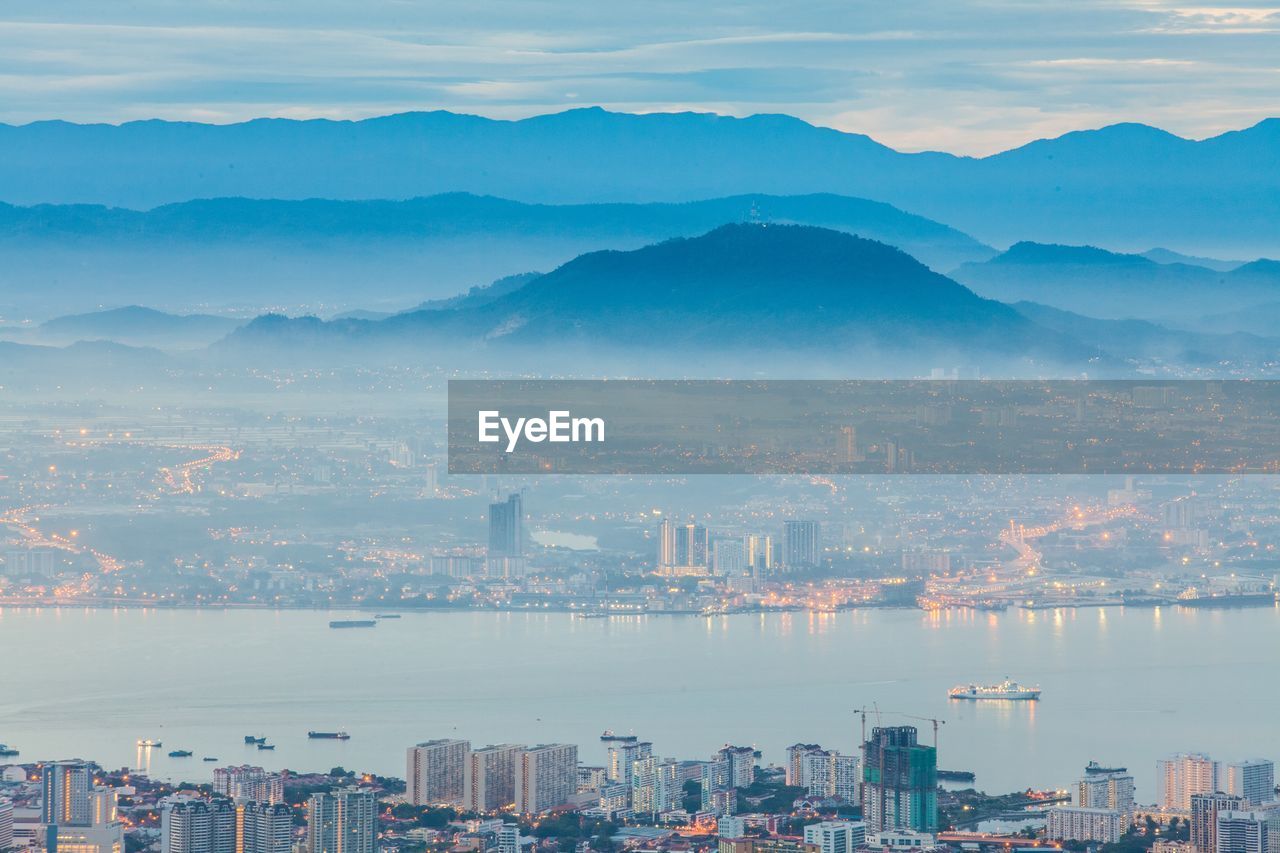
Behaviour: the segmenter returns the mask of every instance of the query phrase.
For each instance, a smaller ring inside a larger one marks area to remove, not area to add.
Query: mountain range
[[[783,357],[803,356],[835,361],[890,354],[917,367],[943,358],[1069,361],[1084,363],[1088,354],[1061,334],[1039,327],[1005,304],[981,298],[893,247],[849,234],[810,226],[734,224],[691,238],[676,238],[635,250],[590,252],[499,296],[449,308],[427,308],[377,320],[262,317],[236,330],[217,347],[222,354],[315,353],[340,358],[412,351],[495,359],[521,365],[546,364],[552,356],[601,358],[610,353],[643,354],[645,364],[692,364],[702,357],[736,359],[741,368],[761,369]]]
[[[176,203],[143,212],[97,205],[0,206],[0,262],[7,273],[0,281],[0,312],[45,316],[136,303],[186,313],[216,309],[332,313],[357,308],[390,313],[431,297],[448,297],[474,284],[534,269],[551,269],[583,253],[602,248],[630,249],[668,238],[701,234],[721,224],[752,219],[817,225],[858,234],[899,247],[937,269],[991,257],[997,251],[950,227],[881,203],[826,194],[793,197],[739,196],[684,203],[537,205],[457,193],[402,201],[262,200],[227,198]]]
[[[1034,302],[1097,318],[1110,319],[1141,318],[1190,329],[1221,331],[1233,330],[1225,315],[1210,324],[1205,317],[1245,311],[1253,306],[1280,301],[1280,262],[1262,259],[1221,270],[1180,262],[1158,262],[1145,255],[1114,253],[1094,247],[1020,242],[988,261],[964,263],[951,276],[983,296],[1005,302]]]
[[[984,242],[1006,246],[1019,240],[1092,244],[1134,253],[1159,244],[1183,252],[1232,257],[1280,254],[1280,118],[1196,142],[1141,124],[1122,124],[1040,140],[987,157],[973,158],[935,152],[902,153],[860,134],[821,128],[782,114],[733,117],[693,113],[632,115],[587,108],[510,122],[444,112],[408,113],[358,121],[262,119],[231,125],[146,121],[114,125],[80,125],[57,121],[0,127],[0,199],[19,204],[90,203],[139,208],[208,197],[395,199],[457,191],[552,203],[683,201],[749,193],[788,195],[827,192],[879,200],[955,226]]]

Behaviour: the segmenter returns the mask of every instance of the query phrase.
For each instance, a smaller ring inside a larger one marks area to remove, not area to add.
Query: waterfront
[[[847,751],[854,749],[859,725],[852,708],[877,705],[885,724],[914,723],[928,742],[931,724],[900,715],[946,719],[940,735],[940,767],[976,771],[978,788],[992,792],[1068,785],[1090,758],[1131,768],[1141,802],[1152,799],[1155,760],[1177,750],[1204,750],[1225,761],[1272,753],[1277,686],[1269,677],[1280,632],[1280,608],[1209,611],[1119,608],[981,613],[971,611],[861,610],[844,613],[583,619],[556,613],[410,613],[367,630],[332,631],[327,622],[347,613],[318,611],[37,609],[0,610],[0,740],[22,749],[21,761],[78,756],[112,767],[147,763],[134,744],[141,737],[164,742],[148,759],[153,776],[180,779],[207,779],[213,766],[244,763],[309,770],[336,766],[402,776],[404,747],[432,737],[466,737],[476,744],[506,741],[579,743],[584,764],[603,760],[597,734],[606,728],[643,735],[664,757],[705,758],[725,742],[757,745],[765,763],[782,761],[785,746],[801,740]],[[1005,675],[1043,687],[1043,701],[1002,703],[948,701],[945,690],[958,681],[997,681]],[[350,741],[308,741],[308,729],[347,730]],[[243,745],[246,734],[265,735],[278,749],[268,753]],[[193,749],[191,759],[168,759],[169,749]]]

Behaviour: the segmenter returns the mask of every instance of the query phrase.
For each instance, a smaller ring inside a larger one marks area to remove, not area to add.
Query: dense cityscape
[[[854,755],[799,742],[787,749],[784,765],[764,764],[755,747],[726,745],[706,759],[660,758],[653,743],[607,730],[601,737],[608,758],[601,767],[582,764],[575,744],[501,744],[476,747],[464,739],[434,739],[407,747],[404,780],[334,768],[326,773],[273,772],[250,764],[215,767],[211,783],[155,780],[136,768],[107,769],[84,759],[11,764],[0,769],[0,849],[24,853],[371,853],[390,850],[486,853],[656,851],[738,853],[852,853],[857,850],[1002,851],[1049,848],[1110,853],[1274,853],[1280,845],[1280,807],[1271,759],[1220,762],[1200,753],[1175,754],[1157,763],[1155,802],[1146,806],[1135,798],[1134,777],[1124,768],[1088,761],[1077,778],[1057,789],[989,795],[972,788],[973,773],[938,768],[939,748],[922,741],[916,726],[874,724],[867,733],[864,713],[864,741]],[[270,749],[267,739],[249,735],[245,746]],[[312,732],[312,738],[347,739],[346,732]],[[164,748],[160,742],[140,741],[139,752]]]
[[[910,0],[609,0],[128,0],[6,0],[0,22],[0,853],[1280,853],[1280,115],[1280,3],[1275,0]]]
[[[4,502],[0,603],[171,606],[547,609],[594,615],[649,613],[720,613],[788,609],[833,610],[870,605],[985,608],[1103,605],[1209,607],[1273,602],[1280,515],[1269,477],[1166,475],[1053,479],[1005,476],[932,477],[590,478],[451,476],[444,472],[439,424],[400,414],[357,418],[176,410],[129,414],[84,402],[63,410],[18,404],[7,407],[8,423],[23,425],[0,451],[0,497]],[[859,454],[884,453],[883,447],[860,445]]]

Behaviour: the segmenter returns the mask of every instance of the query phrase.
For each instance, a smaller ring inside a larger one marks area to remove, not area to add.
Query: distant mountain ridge
[[[1007,303],[1032,302],[1100,319],[1143,318],[1176,327],[1228,332],[1220,323],[1211,328],[1201,322],[1206,315],[1227,313],[1270,302],[1280,301],[1280,262],[1263,259],[1223,271],[1182,262],[1158,262],[1145,256],[1116,253],[1089,246],[1067,246],[1023,241],[986,262],[961,264],[951,276],[981,295]]]
[[[940,270],[994,255],[995,250],[950,227],[878,202],[823,194],[796,197],[738,196],[675,204],[533,205],[497,198],[456,193],[401,201],[267,200],[224,198],[172,204],[144,212],[90,205],[0,206],[0,312],[35,313],[45,317],[87,311],[106,303],[137,303],[181,313],[219,308],[332,314],[358,309],[392,313],[434,297],[450,297],[468,287],[532,269],[551,269],[585,252],[604,248],[631,249],[670,237],[700,234],[717,226],[751,218],[818,225],[853,232],[900,247]]]
[[[863,135],[816,127],[789,116],[761,115],[739,118],[694,113],[630,115],[589,108],[506,122],[445,112],[409,113],[357,121],[263,119],[231,125],[144,121],[115,126],[46,122],[0,127],[0,199],[22,204],[85,202],[140,208],[206,197],[393,199],[460,191],[540,202],[677,201],[751,193],[786,195],[826,192],[881,200],[955,226],[986,242],[1006,245],[1019,240],[1096,244],[1136,252],[1157,244],[1200,254],[1253,257],[1280,254],[1280,171],[1274,168],[1280,148],[1280,118],[1196,142],[1139,124],[1119,124],[1038,141],[981,159],[934,152],[900,153]]]
[[[201,314],[175,315],[140,306],[133,305],[82,314],[57,317],[35,327],[19,328],[0,328],[0,339],[51,345],[71,344],[80,341],[108,341],[126,345],[191,349],[203,347],[227,334],[246,321],[233,318]]]
[[[981,298],[893,247],[847,234],[809,226],[739,224],[722,226],[699,237],[677,238],[632,251],[602,251],[585,254],[491,301],[468,308],[408,312],[375,322],[348,320],[326,323],[313,318],[263,317],[236,331],[219,346],[223,352],[314,347],[366,354],[385,347],[454,348],[458,343],[495,352],[547,353],[562,350],[647,353],[655,360],[709,352],[766,363],[774,353],[810,353],[832,358],[858,352],[889,352],[925,358],[943,353],[987,354],[1010,358],[1083,358],[1067,339],[1035,325],[1007,306]]]

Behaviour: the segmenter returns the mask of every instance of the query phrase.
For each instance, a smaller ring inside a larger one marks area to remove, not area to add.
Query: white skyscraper
[[[1236,810],[1220,811],[1217,816],[1215,853],[1269,853],[1270,844],[1268,818],[1266,814],[1254,811]]]
[[[0,797],[0,851],[7,850],[13,846],[13,820],[14,812],[12,802],[6,798]]]
[[[788,759],[785,771],[785,781],[788,786],[799,787],[808,787],[807,768],[811,770],[811,765],[806,765],[806,756],[813,754],[826,754],[818,744],[802,744],[798,743],[788,747]]]
[[[471,751],[469,742],[465,740],[447,739],[438,739],[417,744],[406,751],[406,796],[412,805],[423,806],[442,804],[459,805],[465,802],[468,765]]]
[[[1134,780],[1130,774],[1122,772],[1089,773],[1076,784],[1075,803],[1077,807],[1097,809],[1114,809],[1125,815],[1132,815],[1134,810]]]
[[[606,771],[609,780],[630,786],[634,763],[652,756],[652,743],[629,737],[612,739],[607,750],[608,757]]]
[[[755,771],[756,753],[754,747],[744,747],[727,745],[716,752],[716,759],[728,761],[730,765],[729,776],[729,786],[733,788],[742,788],[750,786],[755,780]]]
[[[1084,808],[1078,807],[1054,807],[1048,810],[1046,828],[1046,837],[1052,840],[1059,840],[1110,843],[1118,841],[1125,830],[1128,818],[1115,809]]]
[[[516,779],[517,769],[524,746],[516,744],[501,744],[488,746],[471,752],[468,757],[463,804],[465,810],[483,813],[493,812],[513,806],[516,798]]]
[[[237,816],[235,804],[225,797],[210,800],[182,795],[176,795],[161,800],[161,853],[237,853]]]
[[[283,803],[251,802],[237,802],[237,821],[236,830],[239,841],[235,853],[291,853],[293,840],[293,814],[289,806]]]
[[[1157,768],[1158,803],[1162,809],[1188,811],[1191,807],[1191,799],[1194,794],[1211,793],[1221,790],[1220,779],[1220,764],[1201,753],[1183,753],[1158,761]]]
[[[374,794],[370,791],[352,787],[328,793],[315,794],[309,799],[307,853],[377,853],[377,809]]]
[[[821,853],[850,853],[866,843],[866,825],[859,821],[824,821],[804,827],[804,843],[818,845]]]
[[[540,813],[564,804],[570,800],[576,791],[577,765],[577,746],[570,744],[550,744],[530,747],[521,751],[516,769],[515,790],[515,805],[517,813],[529,815]]]
[[[682,785],[678,774],[678,765],[673,762],[663,762],[656,757],[651,756],[634,763],[632,777],[632,809],[636,814],[655,815],[674,810],[679,803]]]
[[[283,779],[279,774],[269,772],[258,766],[242,765],[238,766],[221,767],[214,770],[213,785],[214,793],[237,800],[248,800],[257,802],[280,803],[284,801],[283,788]]]
[[[51,762],[44,767],[42,783],[43,793],[42,815],[41,822],[48,825],[89,826],[92,821],[90,798],[92,787],[92,773],[87,764],[74,761]]]
[[[1252,805],[1257,805],[1275,800],[1275,788],[1274,765],[1272,761],[1261,759],[1253,759],[1227,765],[1225,792],[1242,797]]]

